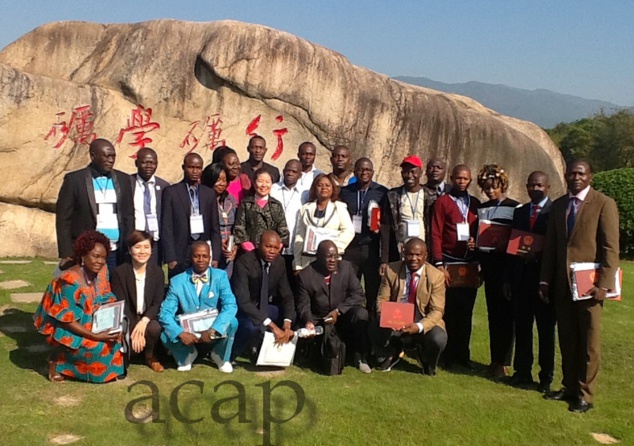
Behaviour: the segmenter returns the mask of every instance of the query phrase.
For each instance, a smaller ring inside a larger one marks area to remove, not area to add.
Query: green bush
[[[592,183],[593,187],[614,199],[618,207],[620,220],[620,243],[621,257],[634,258],[634,168],[623,168],[601,172],[594,174]]]

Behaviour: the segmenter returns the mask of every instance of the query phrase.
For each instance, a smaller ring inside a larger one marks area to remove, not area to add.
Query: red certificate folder
[[[481,285],[481,282],[479,272],[479,265],[476,261],[471,263],[447,263],[445,266],[449,273],[450,279],[449,287],[454,288],[458,287],[477,288]]]
[[[572,277],[572,293],[574,302],[591,298],[590,291],[596,284],[598,272],[598,264],[586,263],[571,263]],[[622,270],[618,267],[615,277],[615,290],[608,290],[606,297],[612,300],[621,301],[622,275]]]
[[[505,253],[506,247],[510,238],[512,226],[487,220],[479,220],[478,235],[476,245],[479,248],[483,248],[486,250],[493,250],[503,245]]]
[[[380,221],[381,217],[380,213],[380,209],[381,208],[377,207],[371,210],[370,229],[371,231],[375,232],[379,230],[380,228]]]
[[[545,237],[541,235],[534,234],[529,232],[513,229],[510,235],[510,239],[507,248],[507,253],[513,255],[524,255],[530,252],[537,253],[542,251],[544,247]]]
[[[390,328],[398,330],[413,323],[414,321],[414,317],[415,307],[413,303],[383,302],[381,306],[380,327],[385,328]]]

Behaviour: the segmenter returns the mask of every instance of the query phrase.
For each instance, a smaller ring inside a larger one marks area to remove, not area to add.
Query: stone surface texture
[[[338,143],[350,146],[354,157],[367,156],[375,162],[375,179],[391,187],[400,183],[399,164],[403,157],[412,152],[426,159],[436,155],[447,159],[449,165],[465,162],[475,170],[485,163],[498,162],[511,174],[510,196],[525,200],[524,183],[529,172],[539,169],[550,174],[553,196],[563,192],[563,161],[556,146],[537,125],[498,114],[468,98],[404,84],[350,63],[344,56],[287,33],[261,26],[231,21],[204,23],[161,20],[132,24],[102,24],[79,22],[56,22],[39,27],[0,51],[0,221],[0,256],[56,256],[53,210],[64,173],[86,166],[89,161],[87,142],[95,135],[113,141],[117,150],[116,169],[134,172],[133,155],[141,145],[152,147],[159,153],[159,175],[172,182],[182,178],[182,158],[189,149],[200,153],[208,162],[212,147],[224,139],[245,160],[249,132],[265,136],[269,150],[265,159],[281,168],[286,160],[296,156],[298,143],[311,140],[318,147],[317,167],[329,171],[328,150]],[[280,138],[284,150],[273,159]]]

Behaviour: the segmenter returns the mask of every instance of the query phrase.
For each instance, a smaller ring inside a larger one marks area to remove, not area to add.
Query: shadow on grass
[[[27,370],[32,370],[46,378],[46,368],[47,358],[52,349],[49,345],[45,343],[44,338],[38,334],[33,325],[33,313],[14,308],[10,308],[5,310],[0,316],[0,333],[14,340],[17,344],[17,348],[12,350],[9,355],[10,361],[18,367]]]

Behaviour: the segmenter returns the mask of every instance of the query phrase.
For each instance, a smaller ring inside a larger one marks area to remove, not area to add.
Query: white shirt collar
[[[136,177],[137,175],[137,180],[139,184],[145,184],[145,182],[139,174],[137,172]],[[152,175],[150,179],[146,182],[151,185],[155,184],[155,175]]]
[[[540,202],[536,204],[531,202],[531,210],[535,205],[539,206],[540,210],[543,209],[546,204],[548,200],[548,196],[545,196]]]
[[[576,195],[572,194],[573,193],[569,191],[568,196],[569,194],[569,198],[571,198],[575,197],[582,202],[585,200],[588,193],[590,189],[590,186],[588,186],[585,188],[577,194]]]
[[[419,278],[423,276],[422,275],[424,270],[425,265],[423,264],[420,269],[414,272],[414,273],[418,275]],[[406,273],[411,276],[412,273],[406,265]]]

